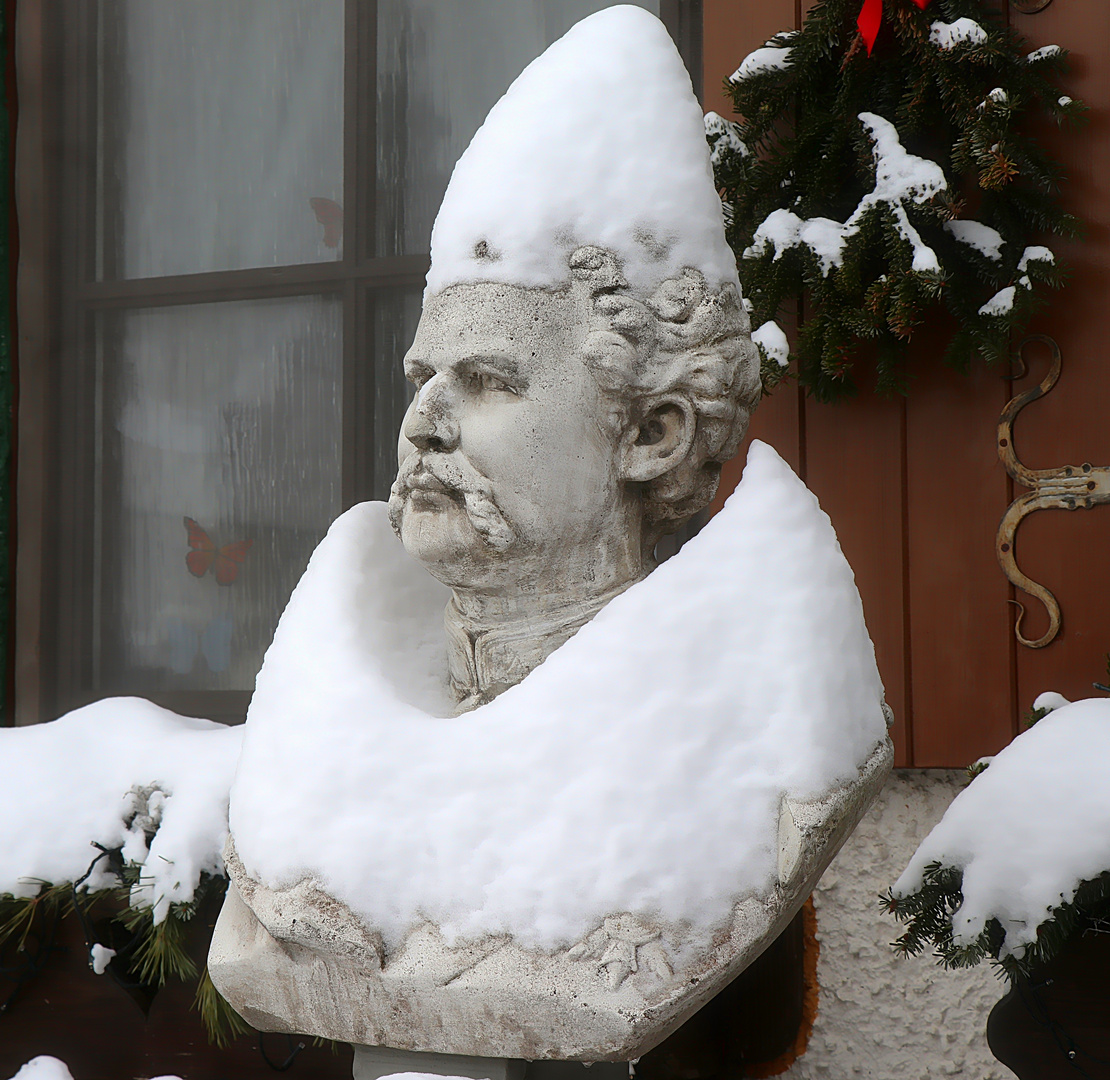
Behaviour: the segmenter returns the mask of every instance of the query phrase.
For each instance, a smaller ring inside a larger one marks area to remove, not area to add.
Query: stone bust
[[[615,253],[584,245],[569,255],[570,285],[557,291],[493,283],[458,284],[428,298],[404,370],[418,389],[402,425],[399,443],[400,470],[389,502],[390,520],[408,552],[453,591],[445,613],[451,687],[460,712],[486,702],[525,676],[612,598],[653,570],[655,543],[707,504],[716,492],[721,463],[734,455],[759,394],[758,365],[738,293],[730,284],[711,292],[701,272],[688,268],[641,301],[631,295]]]
[[[746,967],[793,917],[891,769],[882,686],[851,571],[816,500],[769,447],[753,445],[744,481],[725,507],[677,557],[655,568],[655,545],[713,499],[722,463],[735,455],[760,392],[757,360],[691,81],[662,23],[641,8],[618,4],[581,21],[519,76],[458,161],[434,227],[423,312],[404,366],[417,391],[399,432],[399,471],[388,502],[355,505],[334,522],[289,601],[258,676],[229,807],[228,891],[208,955],[211,980],[234,1008],[259,1029],[312,1034],[355,1044],[358,1080],[381,1076],[379,1048],[474,1058],[625,1061],[649,1050]],[[403,1069],[493,1078],[489,1063],[415,1059]]]

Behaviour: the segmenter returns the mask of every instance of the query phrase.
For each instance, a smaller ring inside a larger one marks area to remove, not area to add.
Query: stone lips
[[[661,1041],[751,963],[790,921],[882,786],[894,761],[892,744],[885,738],[873,751],[856,778],[806,802],[782,799],[779,824],[778,882],[768,894],[736,897],[731,920],[708,944],[698,944],[690,926],[662,924],[643,914],[615,912],[572,948],[551,953],[519,947],[510,937],[489,937],[450,948],[431,922],[415,929],[393,953],[347,907],[307,880],[288,890],[269,890],[248,877],[229,843],[227,862],[231,883],[213,938],[208,967],[216,987],[242,1016],[261,1030],[301,1033],[355,1043],[452,1054],[511,1058],[621,1061],[639,1057]]]

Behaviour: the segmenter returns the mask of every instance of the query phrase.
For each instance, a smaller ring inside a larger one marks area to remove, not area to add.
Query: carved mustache
[[[439,491],[460,499],[473,526],[486,543],[498,551],[505,551],[515,541],[515,534],[495,501],[492,482],[457,450],[447,454],[431,452],[410,454],[402,464],[391,490],[389,502],[389,517],[394,530],[400,535],[401,520],[408,497],[414,490]]]
[[[464,497],[468,495],[481,495],[492,498],[492,483],[462,453],[455,451],[448,454],[435,452],[415,453],[406,457],[400,468],[392,491],[406,496],[414,490],[441,490]]]

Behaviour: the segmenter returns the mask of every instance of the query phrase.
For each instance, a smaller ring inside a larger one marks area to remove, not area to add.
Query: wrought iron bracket
[[[1019,603],[1019,614],[1015,623],[1015,635],[1022,644],[1031,648],[1043,648],[1055,638],[1060,628],[1061,614],[1058,602],[1049,590],[1031,579],[1018,568],[1015,557],[1015,534],[1020,523],[1027,515],[1042,509],[1090,509],[1097,505],[1110,503],[1110,467],[1085,464],[1040,470],[1029,469],[1018,459],[1013,442],[1013,424],[1018,414],[1025,406],[1047,394],[1058,380],[1061,369],[1061,352],[1056,342],[1046,335],[1033,335],[1022,341],[1015,357],[1021,369],[1010,377],[1019,378],[1027,372],[1023,352],[1030,343],[1043,343],[1051,349],[1052,361],[1050,370],[1038,385],[1011,399],[1001,415],[998,426],[998,451],[1001,462],[1010,476],[1029,490],[1014,500],[1003,515],[996,538],[996,553],[1001,567],[1011,583],[1043,603],[1049,616],[1049,627],[1041,637],[1034,639],[1025,638],[1020,630],[1025,610]]]

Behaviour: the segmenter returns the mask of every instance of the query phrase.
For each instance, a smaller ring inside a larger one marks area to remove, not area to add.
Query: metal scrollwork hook
[[[1110,467],[1095,467],[1088,463],[1043,470],[1030,470],[1017,457],[1013,444],[1013,424],[1018,414],[1024,407],[1048,393],[1059,378],[1061,367],[1061,352],[1056,342],[1046,335],[1033,335],[1020,342],[1015,360],[1027,371],[1023,354],[1025,347],[1035,342],[1047,345],[1053,355],[1050,370],[1038,385],[1016,396],[1006,406],[998,423],[998,451],[1001,462],[1010,476],[1029,490],[1014,500],[1003,515],[996,538],[996,553],[1001,567],[1012,584],[1043,602],[1049,617],[1049,627],[1041,637],[1029,640],[1020,632],[1025,610],[1020,603],[1014,634],[1022,644],[1032,648],[1043,648],[1058,635],[1061,621],[1060,605],[1049,590],[1031,579],[1018,568],[1015,557],[1015,535],[1019,524],[1026,516],[1038,510],[1054,508],[1072,510],[1110,503]]]

